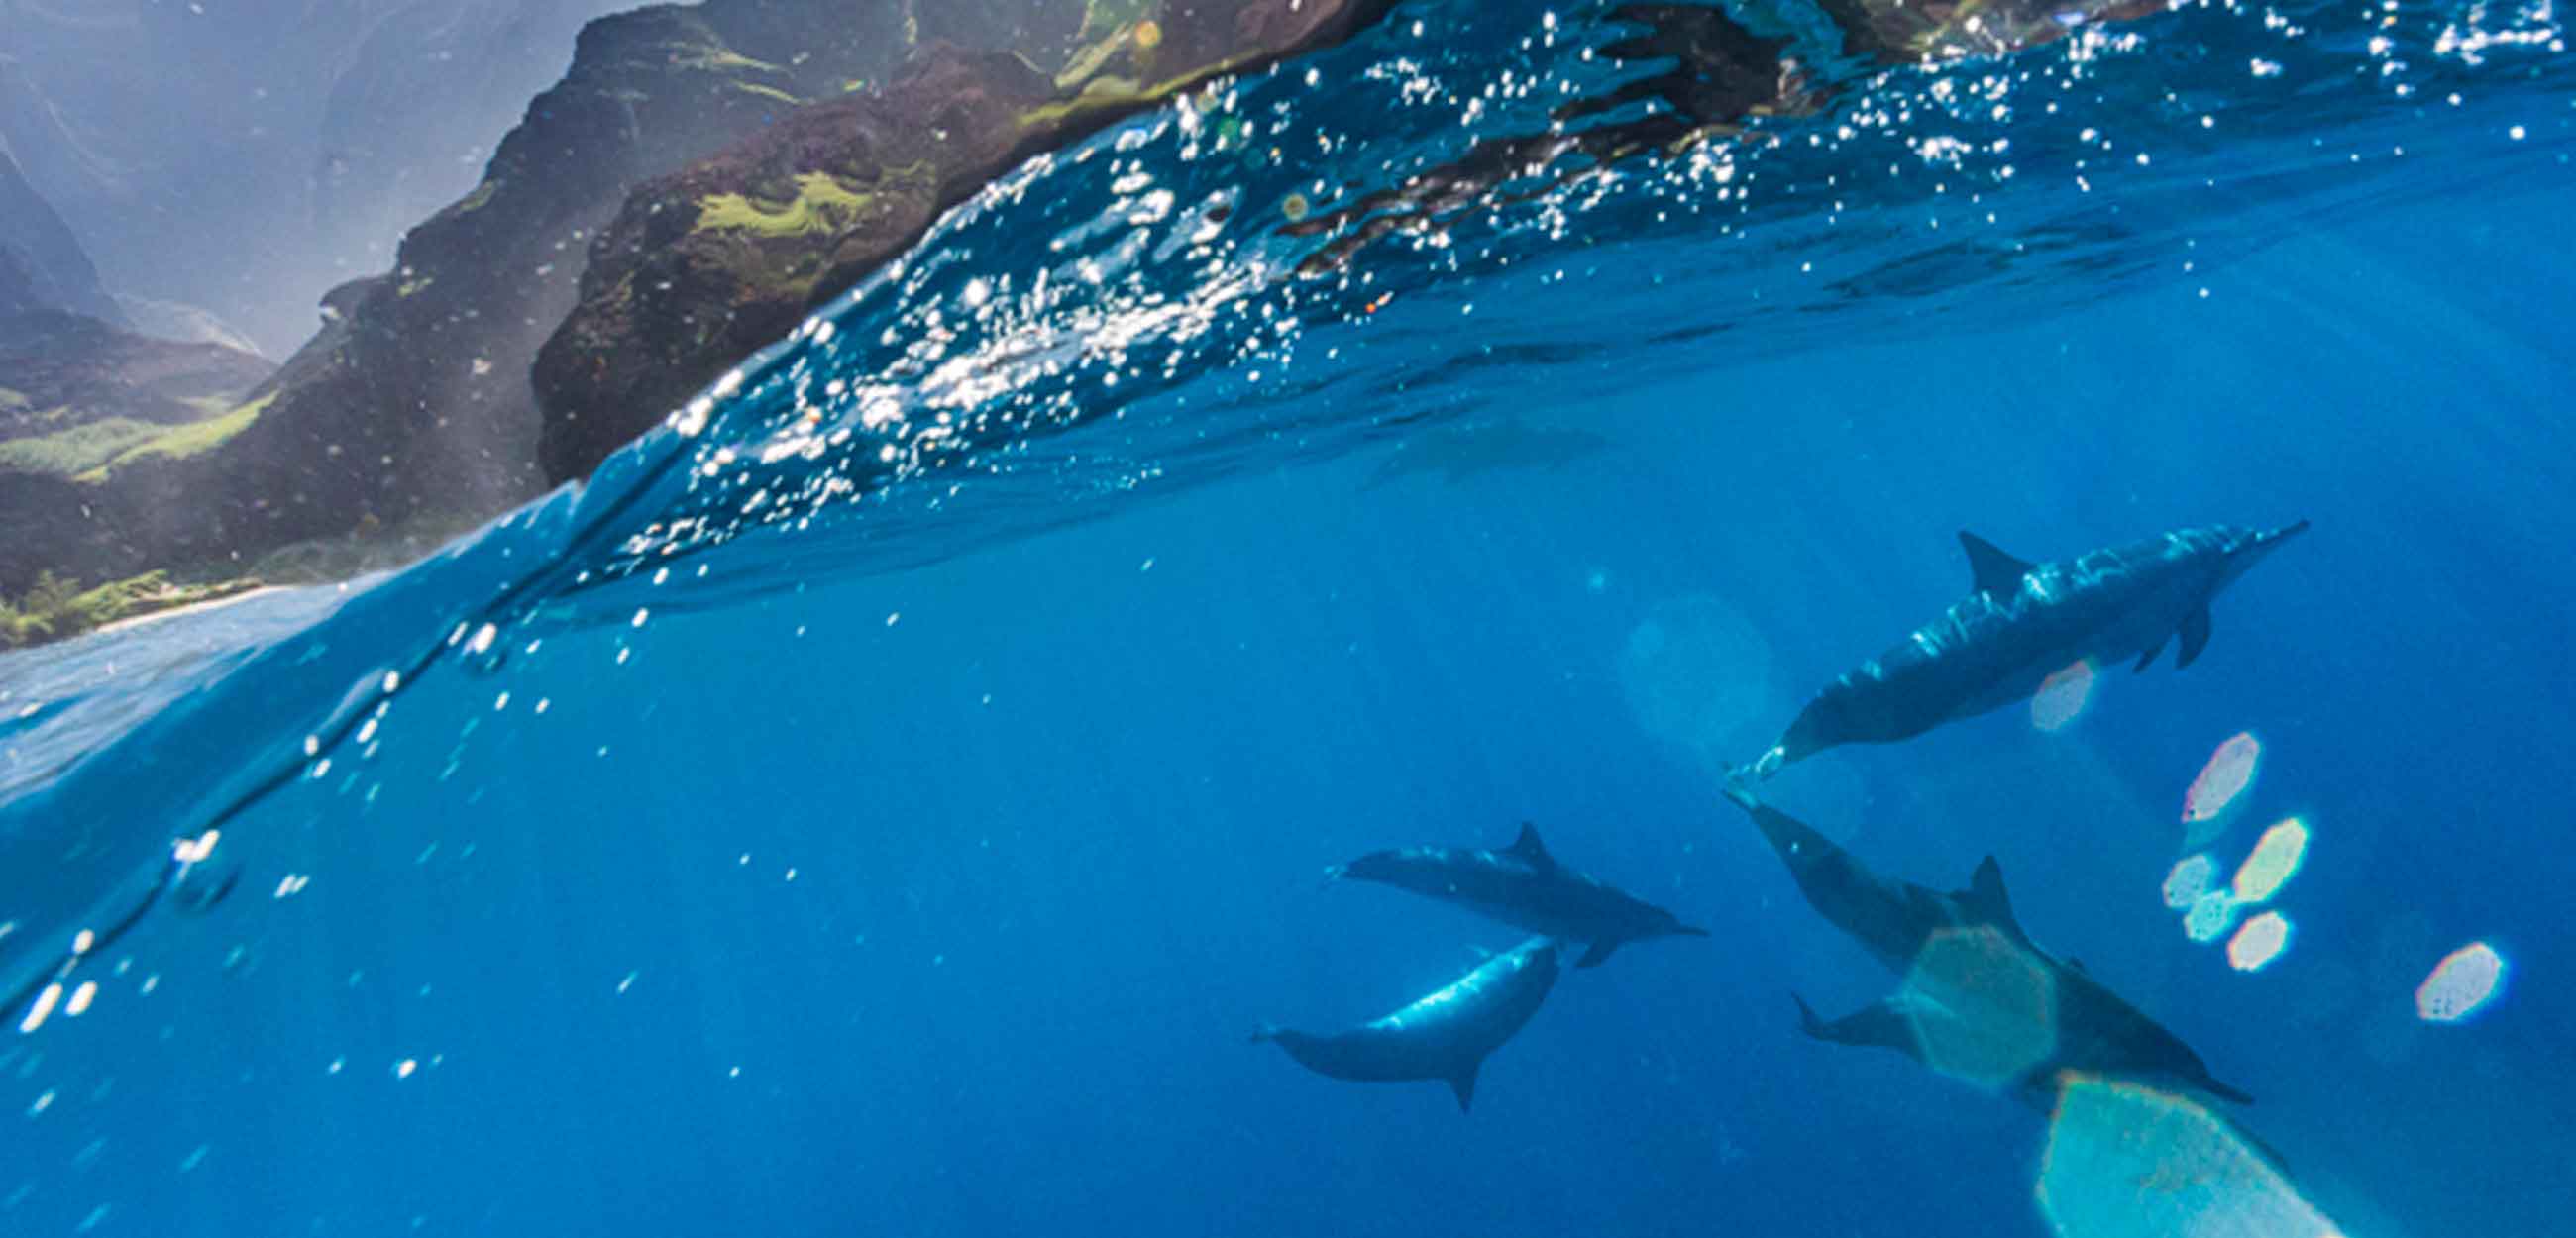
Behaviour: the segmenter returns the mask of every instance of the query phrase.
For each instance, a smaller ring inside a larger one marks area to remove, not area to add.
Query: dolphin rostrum
[[[1558,862],[1546,849],[1535,827],[1525,822],[1514,844],[1499,851],[1417,847],[1374,852],[1328,870],[1332,878],[1378,882],[1462,906],[1502,924],[1554,938],[1591,943],[1575,967],[1596,967],[1623,943],[1666,936],[1708,936],[1707,930],[1683,925],[1672,912],[1639,899]]]
[[[1253,1034],[1253,1041],[1274,1041],[1303,1066],[1328,1077],[1358,1081],[1446,1080],[1464,1112],[1470,1109],[1482,1060],[1516,1033],[1534,1016],[1557,980],[1560,970],[1554,941],[1535,936],[1506,952],[1494,956],[1456,981],[1392,1013],[1358,1027],[1332,1034],[1316,1034],[1264,1025]]]
[[[1825,1021],[1795,996],[1804,1032],[1823,1041],[1892,1048],[1936,1069],[2045,1106],[2065,1073],[2174,1081],[2241,1105],[2252,1098],[2216,1079],[2197,1054],[2174,1034],[2089,976],[2079,963],[2055,958],[2032,943],[2014,916],[1998,864],[1990,855],[1979,864],[1968,889],[1946,893],[1872,874],[1844,849],[1804,823],[1756,801],[1741,788],[1730,787],[1727,794],[1746,811],[1779,855],[1810,907],[1905,979],[1895,995],[1842,1019]]]
[[[2211,600],[2276,547],[2310,527],[2305,520],[2259,533],[2227,525],[2192,528],[2058,562],[2031,564],[1966,531],[1958,534],[1972,569],[1973,593],[1892,648],[1838,678],[1805,706],[1779,742],[1748,769],[1763,778],[1818,751],[1846,743],[1886,743],[1914,737],[1950,721],[1975,716],[2033,695],[2050,675],[2081,660],[2105,666],[2132,660],[2140,672],[2178,635],[2177,668],[2190,666],[2211,639]]]

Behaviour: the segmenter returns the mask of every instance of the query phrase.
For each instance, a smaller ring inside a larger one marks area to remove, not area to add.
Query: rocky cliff
[[[606,17],[583,28],[569,73],[530,103],[473,190],[405,235],[391,272],[345,283],[325,299],[324,329],[252,398],[222,410],[223,435],[180,452],[125,453],[68,474],[0,476],[0,517],[17,536],[0,556],[0,593],[20,588],[40,566],[94,580],[246,556],[284,544],[386,527],[433,528],[495,513],[555,482],[580,476],[697,389],[910,246],[939,214],[1030,154],[1070,143],[1216,73],[1248,69],[1345,36],[1392,7],[1385,0],[710,0]],[[1811,112],[1822,102],[1777,40],[1756,36],[1708,4],[1635,3],[1614,14],[1637,32],[1609,52],[1646,70],[1605,107],[1658,102],[1633,118],[1571,126],[1587,109],[1572,109],[1547,131],[1479,143],[1463,160],[1288,230],[1326,238],[1314,261],[1340,262],[1389,228],[1426,225],[1568,155],[1569,176],[1726,135],[1752,116]],[[1854,48],[1890,61],[1945,52],[1950,32],[1996,26],[1916,18],[1869,0],[1844,26]],[[2037,18],[2021,39],[2054,37],[2058,22]]]
[[[312,331],[311,301],[325,287],[388,267],[400,231],[470,188],[497,141],[535,93],[562,75],[582,21],[633,5],[635,0],[239,0],[197,4],[150,0],[31,0],[0,4],[0,134],[40,191],[71,218],[113,292],[191,307],[284,354]]]
[[[0,142],[0,315],[50,309],[66,310],[113,323],[123,320],[120,311],[101,288],[94,265],[58,212],[27,182],[4,142]]]
[[[905,250],[944,212],[1034,152],[1062,147],[1217,73],[1254,68],[1343,37],[1391,7],[1386,0],[1158,0],[1126,7],[1128,20],[1105,19],[1099,5],[1073,34],[1084,54],[1052,77],[1017,54],[932,43],[919,47],[886,89],[809,107],[716,156],[640,186],[592,247],[578,303],[538,357],[535,380],[544,410],[538,458],[549,480],[577,478],[747,354],[784,334],[816,306],[843,292]]]

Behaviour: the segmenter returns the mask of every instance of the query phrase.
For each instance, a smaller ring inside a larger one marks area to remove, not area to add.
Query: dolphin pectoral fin
[[[2207,646],[2212,634],[2212,620],[2208,606],[2205,602],[2184,620],[2179,630],[2181,643],[2176,663],[2176,669],[2187,668]]]
[[[2166,641],[2161,639],[2141,656],[2133,666],[2133,673],[2142,673],[2150,667],[2158,656],[2163,652]]]
[[[1793,993],[1801,1014],[1802,1030],[1812,1038],[1842,1045],[1889,1048],[1912,1055],[1917,1053],[1911,1022],[1892,1000],[1883,1000],[1834,1021],[1826,1022]]]
[[[2214,1078],[2204,1075],[2197,1083],[2200,1088],[2216,1098],[2238,1105],[2252,1106],[2255,1102],[2253,1097]]]
[[[1471,1111],[1481,1061],[1471,1061],[1456,1073],[1448,1077],[1447,1081],[1453,1090],[1462,1113]]]
[[[1623,943],[1621,939],[1613,938],[1601,938],[1592,942],[1586,953],[1579,958],[1575,965],[1579,969],[1592,968],[1601,964]]]
[[[1968,559],[1972,574],[1972,588],[1977,592],[2010,595],[2019,592],[2024,577],[2034,565],[2010,554],[1971,532],[1960,529],[1958,537]]]
[[[1517,839],[1506,850],[1507,854],[1513,855],[1541,868],[1554,867],[1555,861],[1544,845],[1533,823],[1523,822]]]

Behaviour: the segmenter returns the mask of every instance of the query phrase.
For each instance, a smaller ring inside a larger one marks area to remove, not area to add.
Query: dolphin
[[[1514,417],[1432,431],[1402,441],[1361,488],[1374,489],[1405,477],[1437,472],[1447,484],[1456,485],[1495,471],[1544,468],[1554,470],[1609,448],[1611,440],[1584,429],[1529,427]]]
[[[1972,572],[1972,594],[1883,654],[1840,676],[1807,704],[1775,746],[1747,768],[1762,779],[1823,749],[1847,743],[1885,743],[1911,738],[1950,721],[1976,716],[2033,695],[2050,675],[2081,660],[2107,666],[2134,659],[2134,670],[2145,671],[2169,641],[2179,638],[2176,668],[2190,666],[2211,639],[2211,600],[2274,549],[2310,526],[2306,520],[2261,532],[2223,525],[2186,529],[2067,560],[2033,565],[1967,531],[1958,533]]]
[[[1672,912],[1643,901],[1556,861],[1545,847],[1534,825],[1524,823],[1515,842],[1501,851],[1419,847],[1374,852],[1328,870],[1329,878],[1377,882],[1463,906],[1501,924],[1558,939],[1589,942],[1589,948],[1574,965],[1579,968],[1596,967],[1626,942],[1672,936],[1709,936],[1706,930],[1682,924]]]
[[[1353,1029],[1331,1034],[1315,1034],[1263,1024],[1251,1039],[1276,1042],[1297,1062],[1327,1077],[1358,1081],[1444,1080],[1451,1086],[1462,1112],[1470,1110],[1482,1061],[1533,1018],[1560,974],[1555,942],[1535,936],[1508,951],[1494,956],[1458,980],[1390,1014]]]
[[[2005,1090],[2045,1109],[2063,1076],[2111,1076],[2176,1082],[2233,1103],[2250,1104],[2253,1098],[2217,1079],[2198,1055],[2177,1036],[2091,977],[2077,961],[2055,958],[2032,942],[2015,918],[1999,866],[1990,854],[1978,865],[1966,890],[1942,892],[1875,874],[1813,828],[1731,786],[1728,791],[1775,849],[1810,906],[1905,981],[1895,995],[1838,1020],[1824,1020],[1794,994],[1804,1032],[1823,1041],[1894,1049],[1940,1071]]]

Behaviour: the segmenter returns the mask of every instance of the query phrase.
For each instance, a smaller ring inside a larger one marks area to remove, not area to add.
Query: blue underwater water
[[[413,568],[0,658],[0,989],[56,994],[0,1026],[0,1233],[206,1234],[2023,1234],[2187,1231],[2069,1227],[2036,1203],[2051,1116],[1890,1053],[1806,1040],[1789,994],[1839,1013],[1884,996],[1893,979],[1811,911],[1718,786],[1821,686],[1967,592],[1959,528],[2043,560],[2202,523],[2315,525],[2217,600],[2214,640],[2190,669],[2102,667],[2083,712],[2052,732],[2018,705],[1895,745],[1842,747],[1786,770],[1764,790],[1886,874],[1949,890],[1992,853],[2030,934],[2170,1027],[2256,1104],[2228,1115],[2351,1238],[2560,1233],[2576,1210],[2568,766],[2571,295],[2576,83],[2547,7],[2191,7],[2003,58],[1858,78],[1831,111],[1380,239],[1337,268],[1297,273],[1319,244],[1276,225],[1536,124],[1555,97],[1608,90],[1606,15],[1519,4],[1413,4],[1357,42],[1146,117],[1025,170],[954,215],[913,256],[607,468]],[[1438,1085],[1334,1082],[1247,1038],[1259,1023],[1344,1027],[1438,989],[1519,934],[1384,887],[1324,884],[1325,867],[1389,845],[1503,846],[1529,820],[1559,857],[1710,929],[1568,972],[1530,1025],[1489,1059],[1469,1115]],[[2311,842],[2270,903],[2292,933],[2259,971],[2192,937],[2162,891],[2178,860],[2208,853],[2223,883],[2269,824],[2297,817]],[[2481,941],[2506,963],[2502,988],[2467,1019],[2421,1018],[2416,990],[2446,955]],[[2185,791],[2224,740],[2258,739],[2261,771],[2212,837],[2186,837]],[[2153,1148],[2128,1213],[2206,1188],[2181,1151]],[[173,844],[212,830],[212,855],[157,900]],[[2309,1238],[2287,1221],[2190,1231]]]

